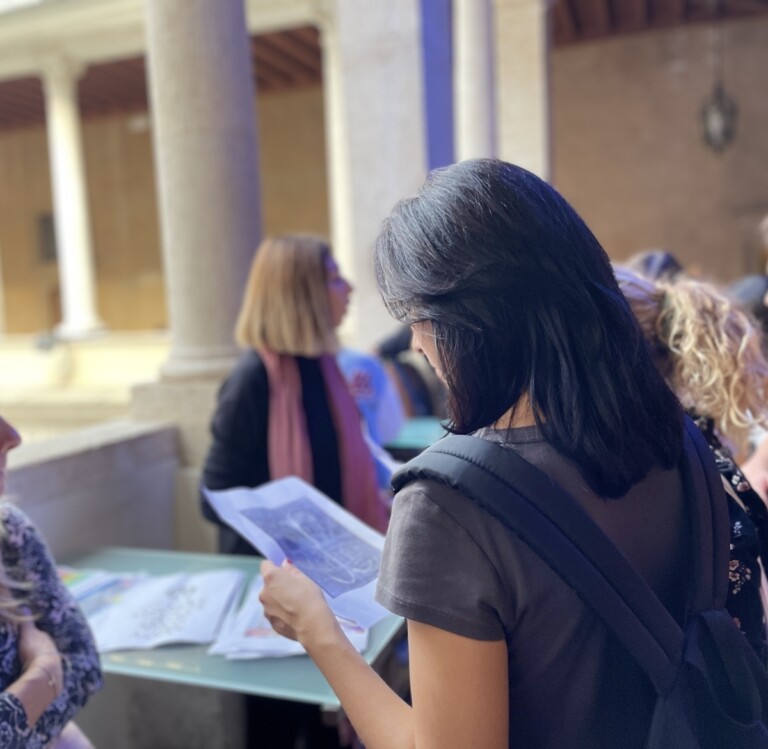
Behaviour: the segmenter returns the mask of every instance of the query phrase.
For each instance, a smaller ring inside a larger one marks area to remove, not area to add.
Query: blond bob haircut
[[[672,283],[642,279],[621,268],[615,268],[617,281],[657,359],[658,364],[686,410],[713,419],[720,435],[728,440],[738,452],[745,454],[751,426],[767,426],[766,397],[768,393],[768,364],[762,351],[760,329],[749,315],[707,283],[687,279]]]
[[[251,268],[235,330],[236,341],[242,348],[267,349],[276,353],[312,357],[338,351],[338,342],[333,323],[326,281],[326,262],[331,253],[328,243],[317,237],[305,235],[286,235],[265,238],[257,249]]]

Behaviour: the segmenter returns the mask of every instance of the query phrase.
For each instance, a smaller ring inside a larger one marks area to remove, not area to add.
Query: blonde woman
[[[759,561],[768,570],[768,510],[747,480],[732,454],[744,455],[748,447],[750,431],[756,425],[764,426],[767,418],[768,364],[762,351],[760,333],[752,319],[711,285],[693,280],[683,280],[673,284],[642,279],[620,268],[615,271],[619,284],[652,348],[658,366],[708,441],[729,495],[729,514],[731,525],[731,550],[727,608],[762,660],[766,662],[765,613],[760,594],[761,574]]]
[[[236,338],[245,353],[221,388],[211,427],[212,441],[204,466],[203,483],[209,489],[219,490],[238,486],[253,487],[287,475],[298,475],[372,526],[384,530],[385,508],[379,497],[375,467],[360,427],[360,415],[335,359],[339,347],[336,330],[346,313],[352,286],[341,275],[327,243],[313,236],[294,235],[266,238],[255,253],[236,326]],[[337,733],[322,726],[320,712],[314,707],[250,700],[247,716],[254,740],[273,749],[291,748],[299,738],[316,749],[338,746]],[[220,525],[219,550],[226,553],[254,554],[256,550],[230,529]],[[215,522],[216,516],[203,498],[203,513]]]
[[[335,359],[338,348],[336,329],[344,317],[352,288],[340,273],[327,243],[315,237],[298,235],[265,238],[255,254],[236,327],[236,340],[246,351],[219,393],[218,404],[212,423],[212,443],[204,466],[203,483],[207,488],[217,490],[240,486],[253,487],[287,475],[299,476],[373,526],[384,528],[384,508],[379,498],[374,464],[360,430],[360,416]],[[251,554],[255,551],[229,528],[220,528],[220,551]],[[204,501],[204,515],[215,521],[211,510]]]
[[[4,749],[81,748],[92,746],[70,720],[101,685],[101,674],[98,655],[86,621],[57,575],[54,563],[43,540],[28,518],[15,505],[0,501],[0,678],[2,682],[0,696],[0,744]],[[20,443],[19,435],[4,419],[0,418],[0,495],[3,490],[7,453]]]

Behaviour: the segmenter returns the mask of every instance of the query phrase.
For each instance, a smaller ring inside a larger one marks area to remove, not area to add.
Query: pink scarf
[[[387,525],[386,509],[379,496],[373,460],[360,430],[360,415],[334,357],[328,354],[318,358],[338,442],[343,506],[360,519],[383,533]],[[268,455],[270,475],[272,479],[295,475],[313,485],[314,481],[311,450],[302,400],[301,376],[295,357],[262,349],[258,352],[266,367],[269,385]]]

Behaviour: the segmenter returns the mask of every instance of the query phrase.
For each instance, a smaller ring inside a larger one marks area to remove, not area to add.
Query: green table
[[[308,656],[235,661],[219,656],[207,656],[208,645],[163,646],[152,650],[114,652],[102,655],[103,670],[108,673],[200,686],[274,698],[316,704],[332,710],[340,707],[338,699],[320,672]],[[100,569],[117,572],[142,571],[155,575],[232,568],[243,570],[247,576],[247,583],[258,572],[262,559],[253,557],[124,548],[106,548],[65,563],[74,567]],[[391,614],[370,630],[368,649],[363,654],[365,660],[377,670],[381,670],[404,632],[404,619]]]
[[[384,446],[396,460],[408,460],[417,455],[446,434],[445,430],[440,419],[433,417],[415,417],[407,420],[397,437]]]

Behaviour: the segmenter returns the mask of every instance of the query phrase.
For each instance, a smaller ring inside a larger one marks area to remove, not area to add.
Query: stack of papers
[[[289,656],[306,653],[300,645],[277,634],[266,619],[258,597],[264,581],[257,575],[239,607],[245,574],[232,568],[191,574],[183,573],[156,577],[140,573],[120,574],[103,571],[60,568],[59,573],[82,609],[94,633],[98,649],[102,653],[126,649],[146,649],[172,643],[213,644],[209,652],[234,659]],[[253,489],[241,488],[205,493],[220,517],[278,566],[288,559],[321,588],[331,608],[353,645],[362,652],[367,646],[369,629],[389,613],[373,599],[385,538],[304,481],[291,476]]]
[[[228,569],[190,574],[178,574],[156,577],[139,574],[116,574],[95,570],[81,571],[64,568],[59,572],[81,607],[92,629],[98,649],[102,653],[127,649],[146,649],[173,643],[205,644],[214,641],[225,617],[236,603],[244,581],[244,574],[238,570]]]
[[[264,584],[260,575],[255,577],[238,611],[232,611],[223,624],[218,637],[208,652],[213,655],[220,655],[230,659],[251,659],[269,657],[282,657],[296,655],[303,655],[307,652],[299,643],[281,636],[274,631],[265,616],[258,596]],[[352,622],[340,620],[341,626],[356,649],[361,652],[368,646],[368,630]]]

